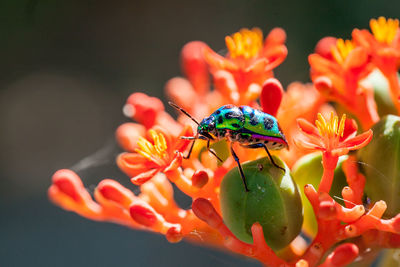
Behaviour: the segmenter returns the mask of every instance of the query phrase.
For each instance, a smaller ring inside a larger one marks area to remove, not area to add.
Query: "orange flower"
[[[322,163],[324,169],[318,189],[319,192],[330,192],[330,191],[334,177],[334,171],[337,165],[339,157],[346,154],[351,150],[360,149],[369,143],[372,138],[372,130],[369,130],[357,136],[357,126],[354,120],[346,120],[346,115],[344,114],[339,122],[338,116],[334,116],[332,111],[329,121],[325,120],[319,112],[318,117],[315,123],[316,127],[304,119],[299,119],[297,120],[300,130],[304,133],[304,137],[301,139],[295,140],[295,143],[304,148],[314,150],[319,150],[323,152]]]
[[[367,52],[363,47],[356,46],[353,41],[340,39],[337,39],[335,45],[331,36],[321,40],[316,48],[317,53],[312,54],[308,57],[311,68],[311,77],[316,88],[326,97],[339,103],[345,107],[352,113],[360,118],[364,128],[370,128],[372,124],[379,120],[374,99],[372,88],[367,88],[361,85],[360,81],[366,77],[372,70],[372,65],[370,64]],[[331,56],[326,55],[329,48],[331,52]]]
[[[307,121],[301,118],[297,120],[300,129],[305,134],[303,139],[295,141],[296,143],[306,149],[319,150],[333,154],[331,155],[339,156],[347,154],[351,150],[356,150],[361,148],[368,144],[372,137],[372,130],[369,130],[361,134],[356,136],[357,130],[357,126],[354,120],[346,119],[346,115],[344,114],[339,123],[338,116],[334,116],[333,111],[330,118],[327,122],[319,112],[318,116],[318,120],[315,121],[316,127]]]
[[[132,183],[140,185],[146,182],[159,172],[167,172],[180,167],[182,159],[182,153],[185,149],[189,141],[178,138],[175,138],[161,129],[149,129],[148,134],[149,138],[139,137],[138,144],[138,148],[135,149],[136,153],[123,153],[118,156],[117,161],[119,168],[132,178],[131,179]],[[192,135],[192,127],[186,127],[181,134],[181,136]]]
[[[399,81],[397,75],[397,71],[400,66],[400,42],[399,19],[387,19],[383,17],[379,17],[378,19],[370,19],[370,26],[372,34],[367,30],[363,30],[355,29],[352,33],[353,40],[358,45],[366,49],[368,52],[374,65],[385,75],[389,82],[392,99],[399,112],[400,112],[400,102],[399,104],[400,90]]]
[[[378,19],[370,19],[370,26],[372,34],[367,30],[363,30],[355,29],[352,34],[355,43],[367,49],[368,53],[372,56],[372,60],[383,73],[399,68],[400,52],[400,42],[399,19],[387,19],[383,17],[379,17]]]
[[[251,30],[245,28],[225,38],[228,53],[225,57],[220,55],[209,48],[205,49],[205,56],[207,61],[210,66],[211,74],[213,75],[215,87],[224,95],[228,97],[229,101],[235,104],[246,104],[257,99],[261,91],[261,87],[268,78],[273,77],[272,70],[284,61],[287,54],[287,49],[284,44],[286,37],[284,30],[277,28],[273,29],[263,42],[263,34],[259,28],[254,28]]]

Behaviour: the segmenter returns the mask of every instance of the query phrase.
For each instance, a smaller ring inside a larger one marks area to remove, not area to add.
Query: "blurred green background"
[[[45,196],[51,176],[57,169],[75,167],[90,192],[101,179],[112,178],[135,190],[129,179],[115,167],[114,158],[120,151],[113,140],[114,131],[125,119],[121,110],[127,96],[134,91],[141,91],[163,98],[163,86],[168,79],[180,75],[179,52],[184,44],[192,40],[201,40],[209,44],[215,51],[225,51],[224,37],[244,27],[259,27],[266,32],[279,25],[287,31],[288,58],[276,71],[276,75],[284,85],[296,80],[309,81],[307,57],[319,39],[328,35],[349,38],[352,28],[368,28],[369,19],[383,15],[399,18],[400,1],[370,1],[366,0],[336,1],[289,1],[267,0],[144,1],[32,0],[0,0],[0,230],[0,266],[205,266],[261,266],[256,261],[187,243],[169,244],[163,236],[131,230],[117,225],[89,221],[52,205]],[[76,163],[99,150],[94,157],[95,164],[80,170]],[[183,208],[190,208],[190,201],[183,199]]]

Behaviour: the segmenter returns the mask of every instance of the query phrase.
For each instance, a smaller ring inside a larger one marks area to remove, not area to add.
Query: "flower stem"
[[[329,152],[324,152],[323,155],[322,162],[324,170],[318,190],[318,192],[324,192],[329,193],[333,181],[334,175],[334,171],[337,165],[338,160],[338,156],[334,156]]]

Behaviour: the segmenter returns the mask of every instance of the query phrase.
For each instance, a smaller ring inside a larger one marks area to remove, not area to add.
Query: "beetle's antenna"
[[[199,122],[194,118],[186,111],[174,103],[169,101],[168,104],[176,109],[180,111],[190,118],[191,119],[198,125],[199,125]]]

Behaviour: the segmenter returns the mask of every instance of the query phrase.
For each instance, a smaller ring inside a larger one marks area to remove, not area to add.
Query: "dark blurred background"
[[[0,0],[0,247],[0,266],[205,266],[260,266],[257,262],[223,252],[187,243],[169,244],[163,236],[131,230],[118,225],[90,221],[55,207],[48,201],[46,193],[52,174],[59,168],[75,168],[90,192],[101,179],[114,178],[135,191],[127,177],[116,168],[114,159],[119,150],[114,140],[114,130],[127,119],[122,115],[122,107],[127,96],[135,90],[164,98],[162,89],[166,80],[180,74],[179,53],[182,46],[190,40],[202,40],[218,51],[225,49],[224,37],[244,27],[260,27],[266,32],[279,25],[287,31],[288,58],[276,71],[276,75],[285,86],[295,80],[309,81],[307,55],[312,52],[317,40],[328,35],[349,38],[353,27],[367,28],[370,18],[380,16],[399,17],[400,1],[357,1],[296,1],[260,0],[149,1],[29,0]],[[190,201],[182,205],[190,208]]]

